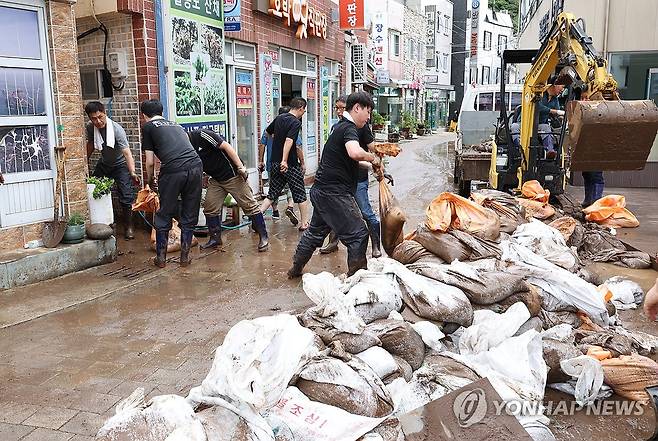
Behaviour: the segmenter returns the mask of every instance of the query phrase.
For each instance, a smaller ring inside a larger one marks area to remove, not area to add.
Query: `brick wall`
[[[101,99],[106,105],[108,115],[125,129],[133,156],[136,162],[136,170],[139,175],[141,168],[140,129],[138,102],[138,87],[133,39],[132,15],[119,13],[100,15],[99,20],[108,28],[108,51],[120,51],[126,54],[128,69],[128,74],[122,90],[115,90],[112,99],[107,98]],[[81,70],[92,69],[99,69],[103,67],[103,52],[104,34],[99,31],[82,39],[78,43],[78,59]],[[98,26],[97,22],[90,16],[77,20],[77,34]],[[90,163],[90,171],[92,171],[99,157],[99,153],[93,153]]]
[[[62,190],[64,198],[64,210],[66,214],[78,212],[88,217],[88,210],[86,188],[86,169],[84,143],[82,135],[83,120],[80,109],[82,105],[80,87],[79,69],[77,59],[76,32],[74,17],[71,4],[47,1],[45,11],[48,35],[49,57],[54,98],[54,124],[58,127],[56,148],[65,158]],[[20,227],[0,229],[0,251],[22,248],[25,243],[41,238],[44,223],[37,223]]]

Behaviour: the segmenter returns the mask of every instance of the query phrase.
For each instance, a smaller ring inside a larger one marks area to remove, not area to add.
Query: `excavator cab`
[[[607,61],[598,55],[584,29],[584,21],[575,19],[572,14],[563,12],[556,19],[539,50],[504,50],[501,59],[501,104],[489,175],[491,187],[508,192],[519,191],[525,181],[536,180],[553,195],[563,194],[566,183],[566,170],[586,171],[638,170],[644,167],[658,131],[658,108],[652,100],[620,101],[616,82],[607,70]],[[525,79],[520,122],[508,114],[505,99],[506,76],[509,64],[532,64]],[[537,103],[551,83],[565,85],[565,96],[561,103],[567,114],[557,125],[540,127]],[[551,135],[556,154],[548,156],[542,140]]]

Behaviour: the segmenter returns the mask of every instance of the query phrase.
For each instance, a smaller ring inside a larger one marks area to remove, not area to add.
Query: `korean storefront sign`
[[[377,84],[384,85],[389,84],[390,82],[390,74],[389,70],[383,69],[378,69],[376,72],[376,80]]]
[[[228,32],[236,32],[241,30],[241,23],[240,19],[241,11],[241,0],[223,0],[224,16],[224,30]]]
[[[270,0],[269,5],[268,14],[283,19],[284,24],[289,27],[297,26],[296,37],[299,39],[305,39],[312,35],[323,39],[327,39],[327,32],[328,20],[326,15],[315,8],[308,5],[308,0]]]
[[[172,68],[169,78],[174,104],[173,119],[188,130],[200,128],[209,128],[226,136],[227,107],[225,58],[224,49],[223,9],[221,0],[170,0],[170,27],[171,37],[170,60]]]
[[[376,70],[387,69],[388,65],[388,39],[387,16],[385,11],[376,11],[373,16],[372,37],[374,52],[373,60],[372,61]]]
[[[364,6],[364,0],[339,0],[339,6],[340,28],[342,30],[365,29]]]
[[[235,74],[236,94],[236,107],[240,115],[245,116],[250,115],[253,110],[253,97],[252,90],[253,80],[251,72],[241,72]]]
[[[480,0],[472,0],[471,9],[471,28],[470,51],[471,59],[470,63],[472,67],[477,65],[477,61],[476,57],[478,52],[478,44],[479,22],[479,16]]]
[[[261,126],[265,127],[274,119],[273,98],[273,62],[272,57],[268,54],[260,54],[260,67],[259,71],[260,77],[260,112]]]
[[[321,74],[322,100],[322,136],[323,140],[322,145],[325,144],[329,136],[331,111],[329,99],[329,89],[328,68],[325,66],[321,66],[320,70]]]

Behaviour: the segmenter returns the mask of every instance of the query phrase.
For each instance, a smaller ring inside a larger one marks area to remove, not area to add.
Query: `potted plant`
[[[83,215],[79,213],[74,213],[69,217],[68,222],[62,241],[63,243],[72,244],[79,243],[83,241],[85,236],[85,219]]]
[[[372,111],[372,127],[373,131],[381,131],[384,129],[385,123],[386,121],[384,117],[376,111]]]
[[[400,134],[397,127],[395,126],[391,126],[389,127],[388,138],[388,142],[391,143],[398,143],[400,138]]]
[[[400,134],[406,139],[412,139],[415,132],[417,121],[415,117],[409,112],[403,112],[402,117],[402,122]]]
[[[88,201],[91,224],[99,223],[109,225],[114,224],[114,216],[112,204],[111,190],[114,183],[113,179],[105,177],[104,178],[90,177],[87,180]]]
[[[424,135],[426,130],[426,127],[424,123],[418,123],[416,129],[416,133],[420,136]]]

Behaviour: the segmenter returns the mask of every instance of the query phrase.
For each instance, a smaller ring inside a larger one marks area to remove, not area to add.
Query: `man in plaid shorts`
[[[272,158],[269,172],[270,182],[268,195],[261,205],[261,212],[265,212],[273,203],[277,202],[286,184],[290,188],[294,202],[298,204],[301,217],[300,231],[306,230],[309,224],[308,217],[309,206],[304,183],[304,173],[298,158],[295,142],[301,128],[301,119],[305,112],[307,103],[304,98],[298,97],[291,100],[289,112],[277,116],[266,129],[267,133],[273,137],[272,150]]]

